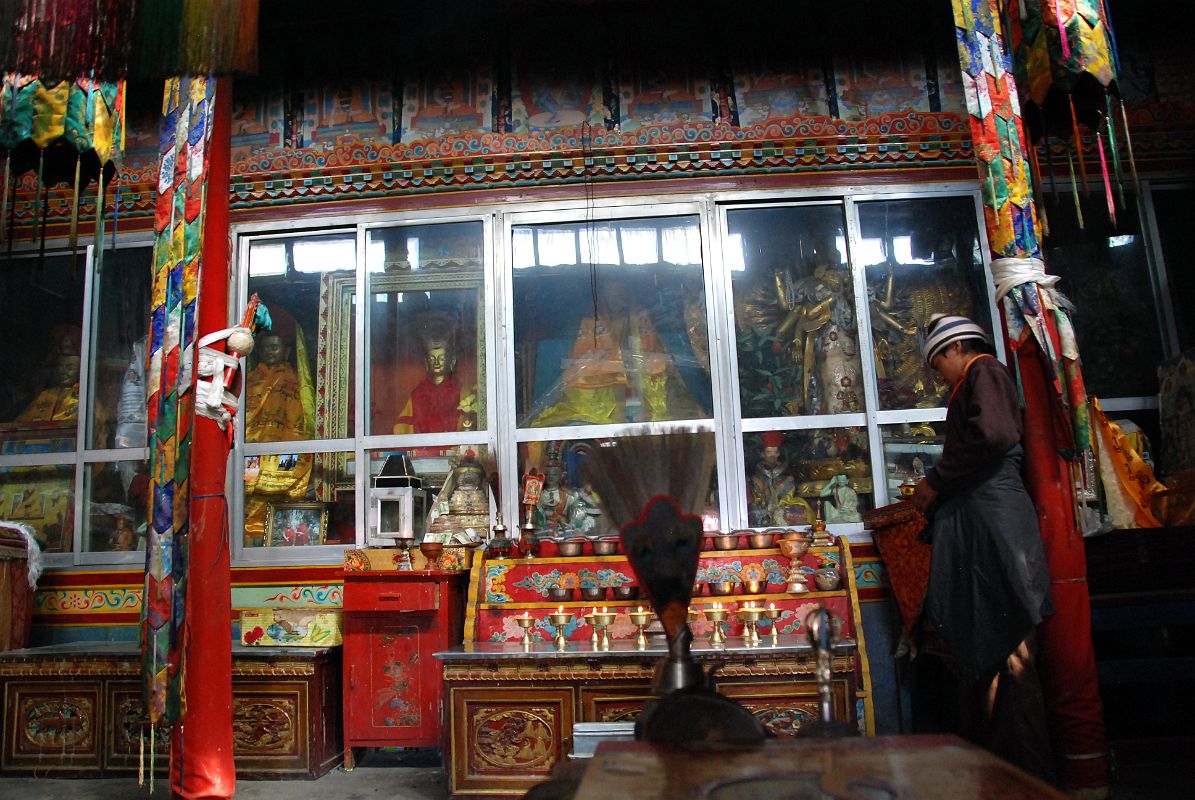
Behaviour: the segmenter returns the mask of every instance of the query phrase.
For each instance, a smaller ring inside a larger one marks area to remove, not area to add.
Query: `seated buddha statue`
[[[277,314],[275,329],[257,334],[256,352],[260,362],[248,373],[245,412],[245,429],[247,442],[280,442],[308,439],[313,431],[314,413],[304,401],[299,374],[291,360],[290,327],[279,321],[287,318]],[[313,460],[312,454],[261,455],[258,469],[255,473],[245,472],[245,545],[256,546],[264,541],[266,506],[271,503],[301,500],[307,495]]]
[[[472,530],[476,536],[485,537],[489,523],[489,503],[485,469],[477,460],[473,452],[469,450],[452,470],[441,491],[433,508],[433,513],[438,514],[427,527],[425,538],[430,541],[446,542],[456,533]]]

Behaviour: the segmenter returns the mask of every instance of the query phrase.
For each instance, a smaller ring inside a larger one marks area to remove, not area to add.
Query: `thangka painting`
[[[711,115],[710,81],[687,66],[663,64],[642,64],[634,68],[629,80],[620,81],[621,129],[625,132],[633,132],[641,128],[657,125],[669,126],[708,123]]]
[[[900,43],[893,41],[892,52],[872,57],[860,55],[835,64],[835,77],[837,85],[840,117],[848,121],[858,121],[888,113],[930,110],[924,62],[919,52],[901,52]]]
[[[604,129],[602,81],[594,71],[566,72],[523,63],[515,65],[512,77],[512,111],[513,131],[516,135],[580,127],[587,122],[596,129]]]
[[[762,60],[750,59],[734,65],[734,83],[740,126],[749,127],[775,120],[797,117],[828,116],[828,108],[825,83],[820,64],[808,62],[781,65]]]
[[[305,92],[304,124],[306,141],[310,147],[319,150],[347,141],[390,145],[394,123],[393,94],[390,84],[385,82],[346,82],[320,86]],[[235,146],[236,120],[234,116],[233,127]]]
[[[404,81],[401,118],[401,141],[408,142],[490,131],[492,118],[494,81],[490,68],[471,68],[434,75],[413,76]]]
[[[281,147],[284,129],[282,93],[266,91],[263,87],[241,84],[234,84],[234,93],[231,109],[231,158],[235,162],[262,151]]]

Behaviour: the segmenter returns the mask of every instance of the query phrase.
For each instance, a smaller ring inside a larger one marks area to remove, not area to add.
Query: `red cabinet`
[[[344,720],[346,767],[353,767],[352,747],[402,746],[407,747],[441,746],[443,730],[442,666],[432,655],[462,642],[464,573],[457,572],[417,571],[373,571],[344,573]]]

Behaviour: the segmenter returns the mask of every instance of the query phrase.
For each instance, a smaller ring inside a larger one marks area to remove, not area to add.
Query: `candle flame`
[[[602,607],[602,614],[606,614],[607,612],[607,607]]]
[[[643,612],[643,608],[642,606],[638,606],[637,611],[637,613],[641,613]]]
[[[562,615],[563,611],[563,606],[562,603],[559,607],[558,605],[558,609],[557,613]]]
[[[776,608],[775,604],[774,602],[769,604],[769,609],[774,611]]]

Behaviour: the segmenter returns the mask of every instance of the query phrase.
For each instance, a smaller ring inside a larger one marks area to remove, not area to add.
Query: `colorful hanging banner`
[[[207,146],[211,131],[211,109],[217,84],[214,79],[197,77],[168,79],[164,90],[159,180],[156,211],[147,378],[151,497],[142,623],[143,693],[151,724],[173,724],[185,714],[183,629],[187,575],[190,490],[191,435],[194,416],[193,376],[197,291],[201,266],[202,238],[207,182]]]
[[[1010,59],[1004,46],[997,3],[992,0],[952,0],[953,4],[960,64],[972,135],[982,185],[986,220],[993,254],[998,257],[1025,257],[1038,255],[1040,234],[1029,177],[1030,167],[1025,154],[1025,140],[1016,85],[1012,75]]]

